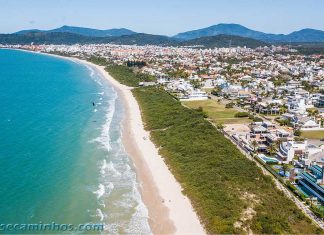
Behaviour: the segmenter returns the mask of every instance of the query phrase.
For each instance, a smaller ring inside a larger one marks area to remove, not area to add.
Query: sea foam
[[[100,136],[88,142],[92,143],[94,142],[98,143],[109,152],[111,149],[110,139],[109,132],[111,125],[112,120],[115,112],[116,101],[117,97],[117,94],[114,90],[113,97],[109,101],[107,107],[108,105],[108,108],[106,112],[105,121],[104,125],[101,128],[101,132]]]

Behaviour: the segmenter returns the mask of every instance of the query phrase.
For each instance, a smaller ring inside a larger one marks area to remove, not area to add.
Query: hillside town
[[[184,47],[139,46],[102,44],[88,45],[49,45],[9,46],[15,48],[72,56],[85,59],[93,57],[101,57],[112,63],[134,67],[138,73],[144,73],[155,79],[141,82],[139,86],[160,86],[182,102],[186,106],[205,112],[208,119],[237,145],[246,154],[256,156],[257,160],[293,188],[299,197],[306,199],[307,203],[324,204],[324,55],[305,56],[288,47],[279,46],[261,47],[254,49],[237,47],[227,48],[203,49]],[[218,109],[224,116],[220,117]],[[0,47],[10,47],[5,44]]]

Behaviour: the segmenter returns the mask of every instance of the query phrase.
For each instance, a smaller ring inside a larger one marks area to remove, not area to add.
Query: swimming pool
[[[260,159],[265,163],[278,163],[278,160],[276,158],[272,158],[268,157],[263,154],[259,154],[258,157]]]

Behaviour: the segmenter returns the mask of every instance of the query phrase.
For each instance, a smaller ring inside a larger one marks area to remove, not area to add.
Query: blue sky
[[[250,28],[261,31],[273,33],[288,33],[303,28],[312,28],[324,30],[324,0],[0,0],[0,33],[9,33],[24,29],[36,28],[41,29],[50,29],[66,25],[90,27],[104,29],[119,27],[125,27],[135,31],[156,34],[173,35],[179,32],[205,27],[220,23],[238,23]]]

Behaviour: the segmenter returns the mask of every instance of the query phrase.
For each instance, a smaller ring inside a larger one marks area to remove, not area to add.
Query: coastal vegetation
[[[91,56],[88,60],[89,62],[102,66],[107,66],[107,60],[104,58],[103,57]]]
[[[151,134],[151,138],[157,146],[166,163],[183,188],[183,192],[189,197],[208,233],[212,234],[229,233],[244,233],[248,232],[272,234],[287,233],[297,233],[307,234],[322,233],[300,209],[280,191],[276,187],[270,176],[265,176],[255,163],[249,160],[239,151],[235,145],[220,132],[224,127],[222,123],[218,121],[217,128],[205,119],[213,113],[220,116],[226,111],[232,111],[230,115],[234,117],[236,111],[222,105],[221,111],[213,110],[219,103],[213,100],[193,102],[185,102],[186,107],[168,93],[161,89],[152,87],[138,87],[132,90],[140,106],[145,127]],[[127,85],[136,85],[140,80],[133,71],[125,66],[107,66],[107,71],[119,81]],[[213,111],[209,110],[204,102],[212,102],[210,105]]]
[[[247,232],[272,234],[277,233],[321,233],[291,200],[286,197],[281,191],[277,190],[271,177],[263,175],[255,163],[249,160],[227,139],[212,124],[205,120],[204,113],[200,110],[188,109],[163,90],[156,88],[135,88],[133,92],[140,105],[147,130],[151,131],[152,139],[159,148],[161,154],[177,179],[181,183],[185,194],[189,197],[208,232],[212,234],[225,233],[242,233]]]
[[[107,65],[106,69],[113,77],[121,83],[131,87],[136,87],[138,86],[140,82],[149,82],[154,80],[156,79],[152,76],[146,74],[140,73],[135,73],[132,69],[122,65]]]

